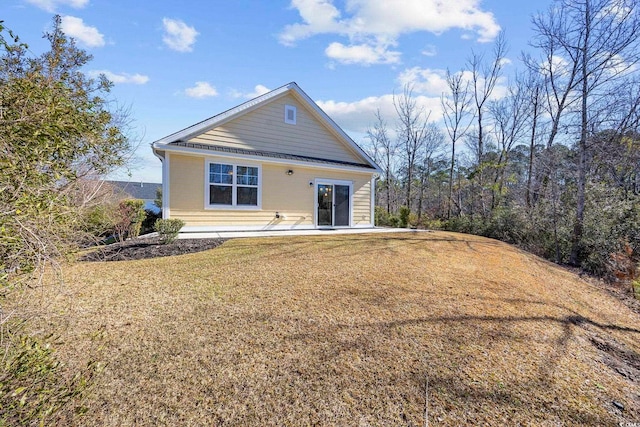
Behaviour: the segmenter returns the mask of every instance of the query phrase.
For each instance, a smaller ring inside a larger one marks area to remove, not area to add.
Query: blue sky
[[[38,54],[46,47],[41,35],[51,26],[53,14],[62,15],[64,32],[76,39],[94,58],[86,68],[87,73],[104,73],[116,84],[110,96],[129,110],[140,145],[129,173],[121,172],[117,178],[158,182],[162,179],[160,161],[152,155],[149,143],[237,105],[266,91],[294,81],[313,99],[358,143],[363,145],[366,128],[373,123],[377,107],[391,123],[393,119],[392,95],[406,83],[412,84],[421,104],[432,111],[432,118],[439,118],[439,97],[444,89],[444,69],[460,70],[472,51],[489,52],[499,31],[504,30],[509,47],[506,76],[519,67],[519,58],[532,34],[530,15],[548,8],[552,0],[521,2],[501,0],[281,0],[171,1],[83,0],[1,0],[0,19]]]

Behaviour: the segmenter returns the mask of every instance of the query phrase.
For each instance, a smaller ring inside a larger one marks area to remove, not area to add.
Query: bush
[[[155,223],[154,227],[160,236],[162,244],[167,244],[173,242],[177,237],[181,228],[185,225],[184,221],[177,219],[158,219]]]
[[[97,205],[89,209],[84,216],[83,221],[84,221],[82,231],[88,235],[87,237],[88,243],[95,242],[96,238],[100,239],[105,237],[112,236],[115,232],[115,224],[117,220],[116,215],[117,209],[114,203],[110,203],[106,202]]]
[[[418,223],[422,222],[418,220],[418,218],[417,214],[411,212],[408,218],[408,225],[412,228],[417,228],[420,224]]]
[[[467,215],[462,216],[454,216],[442,223],[443,227],[446,231],[460,232],[461,233],[482,235],[483,225],[482,221],[475,219]]]
[[[379,226],[383,226],[398,227],[400,221],[398,217],[392,214],[387,213],[387,211],[383,207],[377,206],[375,208],[375,225]]]
[[[410,209],[406,206],[401,206],[399,210],[399,227],[404,228],[406,228],[409,224],[409,218],[411,213]]]
[[[617,193],[603,185],[590,184],[585,215],[584,230],[580,254],[580,266],[588,272],[611,279],[620,280],[619,274],[627,268],[616,266],[616,257],[618,263],[627,264],[633,269],[640,258],[640,204],[636,198],[625,198],[623,194]],[[629,283],[634,277],[628,277],[625,281]]]
[[[444,230],[445,228],[446,222],[441,219],[430,219],[426,217],[423,217],[419,225],[423,228],[430,230]]]
[[[136,199],[125,199],[120,202],[118,206],[117,217],[118,219],[115,225],[115,232],[119,240],[123,241],[129,238],[134,238],[139,236],[143,222],[145,218],[144,201]]]
[[[145,217],[142,223],[141,232],[139,232],[143,235],[155,231],[155,224],[157,220],[161,219],[161,212],[156,212],[150,209],[145,209]]]
[[[490,218],[484,225],[484,229],[481,235],[514,244],[519,244],[525,240],[525,230],[528,228],[523,215],[516,208],[500,207],[493,210]]]

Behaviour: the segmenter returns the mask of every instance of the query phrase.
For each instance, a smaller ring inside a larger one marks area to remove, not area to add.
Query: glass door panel
[[[334,185],[334,204],[335,208],[334,219],[334,226],[349,226],[350,208],[349,204],[350,200],[349,193],[349,186],[345,185]]]
[[[318,202],[317,215],[317,226],[333,226],[333,186],[331,185],[319,184],[317,198]]]

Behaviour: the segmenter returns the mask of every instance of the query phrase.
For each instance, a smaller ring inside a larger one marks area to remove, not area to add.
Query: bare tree
[[[527,208],[531,208],[533,203],[532,198],[532,190],[534,161],[536,157],[536,148],[539,132],[540,122],[542,111],[542,82],[535,73],[529,73],[528,78],[522,82],[525,85],[526,101],[529,105],[530,119],[529,126],[530,130],[529,135],[529,148],[527,168],[527,179],[525,191],[525,201]]]
[[[463,72],[453,74],[447,69],[446,77],[448,92],[441,95],[441,103],[443,114],[443,119],[451,144],[451,157],[449,175],[449,184],[447,212],[447,219],[451,218],[453,199],[453,192],[454,172],[456,157],[456,144],[466,133],[470,127],[473,116],[470,110],[471,95],[469,89],[469,82],[464,79]]]
[[[472,93],[475,109],[476,129],[475,148],[478,165],[478,172],[476,176],[478,177],[480,203],[484,214],[485,209],[483,193],[484,169],[483,161],[485,152],[485,113],[488,102],[492,95],[502,71],[507,47],[504,33],[501,32],[496,40],[493,51],[493,55],[490,61],[486,64],[484,55],[473,52],[467,63],[471,72]]]
[[[545,15],[535,19],[534,24],[539,44],[546,56],[548,66],[546,70],[550,97],[555,103],[554,122],[549,139],[551,143],[556,135],[564,107],[576,101],[577,125],[579,132],[577,147],[578,152],[576,209],[572,237],[570,263],[579,264],[584,224],[585,192],[587,177],[587,146],[589,137],[599,127],[597,112],[603,108],[593,108],[599,103],[613,101],[609,91],[616,81],[623,77],[638,62],[640,42],[637,35],[640,30],[640,20],[637,1],[627,0],[558,0]],[[557,69],[564,69],[564,79],[555,78]]]
[[[417,212],[418,220],[422,219],[423,205],[425,194],[429,180],[434,168],[434,163],[438,162],[440,153],[445,143],[443,134],[438,126],[434,123],[429,123],[426,127],[425,131],[424,143],[422,151],[422,163],[420,173],[420,187],[419,191]]]
[[[417,105],[417,101],[413,94],[411,86],[405,84],[402,95],[394,97],[393,101],[398,119],[398,146],[403,149],[406,184],[405,187],[405,205],[411,210],[411,192],[416,166],[416,161],[425,143],[425,139],[427,135],[428,121],[431,112],[426,112],[424,108]]]
[[[395,162],[397,149],[397,142],[393,139],[389,137],[387,125],[381,114],[379,109],[375,113],[376,121],[372,128],[367,129],[367,135],[371,143],[371,148],[370,153],[375,162],[381,166],[384,172],[383,180],[385,188],[386,198],[386,207],[387,213],[391,213],[392,193],[395,186],[394,181]]]
[[[497,101],[492,101],[489,105],[488,109],[493,119],[493,129],[494,137],[499,149],[498,158],[495,165],[494,184],[492,187],[492,194],[491,209],[494,209],[498,204],[503,192],[505,180],[505,171],[507,170],[510,153],[515,143],[523,137],[526,130],[526,126],[531,110],[531,106],[526,92],[527,88],[522,80],[517,80],[515,84],[509,86],[507,96]]]

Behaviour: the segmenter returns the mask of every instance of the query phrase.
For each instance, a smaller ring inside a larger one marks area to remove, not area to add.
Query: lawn
[[[474,236],[440,232],[236,239],[206,252],[146,260],[113,262],[78,262],[65,267],[64,285],[35,290],[30,303],[47,312],[47,321],[33,326],[58,331],[57,355],[71,369],[96,358],[106,365],[85,403],[89,411],[77,420],[85,425],[195,425],[258,426],[281,425],[363,426],[430,425],[617,425],[618,421],[640,422],[640,316],[604,290],[561,268],[500,242]]]

